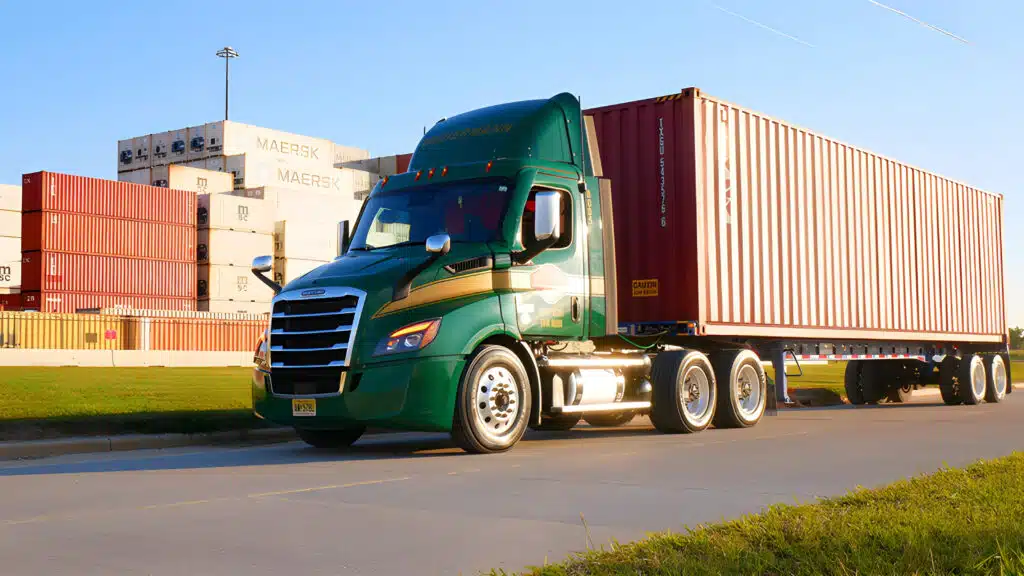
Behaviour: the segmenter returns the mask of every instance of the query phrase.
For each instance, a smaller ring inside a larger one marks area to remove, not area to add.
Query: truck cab
[[[652,351],[642,344],[619,337],[615,300],[615,265],[610,183],[600,177],[600,157],[577,98],[565,93],[550,98],[509,103],[480,109],[440,121],[425,134],[414,151],[408,171],[381,179],[370,192],[350,233],[344,233],[342,256],[282,287],[266,279],[270,258],[257,258],[252,271],[275,288],[270,327],[258,346],[251,387],[256,415],[294,428],[307,443],[320,447],[348,446],[369,427],[450,432],[458,445],[473,453],[502,452],[516,444],[528,428],[566,430],[583,419],[602,425],[620,425],[657,404],[651,377],[665,379],[661,411],[651,416],[660,430],[674,432],[700,431],[711,424],[718,394],[709,358],[680,348]],[[759,363],[732,355],[728,361],[746,362],[747,396],[753,406],[733,420],[743,426],[756,423],[765,407],[765,377]]]

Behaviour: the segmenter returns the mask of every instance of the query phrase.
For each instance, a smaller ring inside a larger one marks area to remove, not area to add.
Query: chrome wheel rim
[[[1005,394],[1007,387],[1007,378],[1004,364],[1001,357],[996,356],[991,364],[992,376],[992,380],[997,397],[1002,398]]]
[[[702,425],[710,418],[712,402],[710,380],[705,372],[700,367],[692,366],[685,371],[682,385],[680,389],[680,398],[683,409],[687,418],[695,424]]]
[[[748,364],[741,367],[737,376],[737,384],[735,388],[739,410],[744,419],[748,420],[756,416],[760,410],[762,398],[762,392],[760,384],[760,379],[756,369]]]
[[[518,423],[522,409],[521,396],[517,382],[509,369],[502,366],[495,366],[485,370],[476,383],[474,396],[475,416],[478,429],[493,442],[500,443],[506,442],[508,436]]]
[[[984,364],[978,359],[972,360],[971,375],[971,384],[975,398],[984,398],[986,382]]]

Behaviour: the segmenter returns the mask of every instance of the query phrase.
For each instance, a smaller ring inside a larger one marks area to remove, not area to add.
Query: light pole
[[[239,53],[229,46],[227,46],[216,52],[217,56],[225,59],[225,120],[228,120],[228,104],[229,82],[229,63],[231,59],[239,57]]]

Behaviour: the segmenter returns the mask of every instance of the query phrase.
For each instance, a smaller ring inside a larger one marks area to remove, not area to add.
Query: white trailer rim
[[[762,398],[761,380],[756,369],[752,366],[747,364],[741,367],[737,376],[737,384],[735,391],[740,411],[745,420],[749,420],[757,416],[760,411]]]
[[[985,394],[986,378],[984,365],[977,356],[976,359],[972,361],[971,372],[971,384],[975,398],[983,398]]]
[[[680,397],[682,405],[687,417],[696,425],[702,425],[710,419],[712,403],[710,379],[702,368],[697,366],[691,366],[684,372],[683,384],[680,388]]]
[[[1007,379],[1005,367],[1003,360],[1001,356],[995,356],[991,364],[992,380],[997,398],[1003,398],[1005,395],[1007,387]]]

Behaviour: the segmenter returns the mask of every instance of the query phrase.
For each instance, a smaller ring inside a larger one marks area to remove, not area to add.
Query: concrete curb
[[[268,429],[242,430],[199,434],[160,434],[152,435],[140,434],[103,437],[81,437],[61,439],[20,442],[0,442],[0,461],[5,460],[40,458],[74,454],[110,452],[224,444],[247,442],[264,444],[291,441],[298,438],[292,428],[272,428]]]

